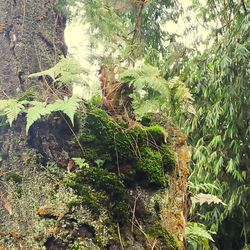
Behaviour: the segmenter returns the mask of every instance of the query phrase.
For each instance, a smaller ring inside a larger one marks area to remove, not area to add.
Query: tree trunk
[[[64,41],[64,37],[65,19],[53,10],[55,0],[43,0],[39,1],[29,0],[1,0],[0,3],[0,54],[2,63],[0,67],[0,98],[3,99],[3,98],[16,96],[22,91],[26,90],[31,83],[25,77],[32,73],[47,69],[53,65],[58,61],[60,55],[68,53]]]

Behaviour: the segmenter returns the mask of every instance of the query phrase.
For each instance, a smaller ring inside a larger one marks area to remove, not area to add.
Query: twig
[[[135,198],[133,207],[132,216],[131,230],[132,234],[134,230],[134,225],[135,217],[136,207],[137,201],[139,197],[139,196],[138,194]]]
[[[118,222],[117,224],[118,236],[119,238],[122,250],[124,250],[124,245],[121,237],[119,224]]]

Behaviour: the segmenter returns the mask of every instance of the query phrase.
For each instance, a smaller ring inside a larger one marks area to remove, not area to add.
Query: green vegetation
[[[119,120],[114,120],[104,111],[100,109],[92,109],[87,115],[85,121],[86,122],[85,127],[80,133],[80,141],[85,147],[83,157],[93,164],[97,158],[104,161],[102,167],[119,173],[120,170],[125,180],[136,180],[140,182],[140,184],[146,187],[154,186],[163,187],[166,185],[166,180],[164,172],[171,171],[174,167],[176,163],[174,154],[164,142],[165,130],[159,126],[154,126],[144,127],[139,124],[131,128],[127,128],[127,124]],[[126,171],[126,165],[130,171]]]
[[[188,211],[189,219],[185,232],[189,249],[243,250],[250,248],[250,204],[249,168],[250,122],[249,102],[250,98],[250,33],[249,0],[207,1],[190,1],[190,7],[184,10],[178,1],[162,0],[149,1],[113,0],[59,0],[54,7],[55,11],[69,20],[75,16],[89,26],[91,49],[102,47],[105,52],[90,59],[111,70],[99,75],[102,96],[95,96],[88,102],[71,95],[73,85],[81,82],[81,74],[86,72],[73,58],[63,58],[51,68],[28,76],[34,86],[18,96],[0,100],[0,191],[2,206],[0,206],[0,248],[15,249],[20,248],[51,249],[116,249],[121,246],[125,249],[135,243],[138,249],[181,249],[181,232],[187,219],[183,211],[183,195],[176,198],[173,208],[168,192],[186,192],[185,179],[188,172],[185,166],[188,156],[183,154],[186,137],[179,138],[178,126],[186,133],[191,151],[189,186],[192,204]],[[167,21],[177,22],[181,19],[187,26],[182,34],[167,29],[172,24]],[[38,129],[29,135],[29,130],[39,119],[49,123],[43,133]],[[154,201],[156,193],[166,191],[164,212],[158,196]],[[63,130],[57,123],[57,118],[52,113],[61,115],[68,128]],[[195,31],[201,28],[206,29],[209,36],[200,38]],[[176,235],[172,234],[163,223],[163,219],[168,225],[176,227]],[[187,34],[195,37],[191,44],[184,42]],[[166,219],[173,216],[176,226]],[[22,128],[26,116],[26,133]],[[176,213],[170,213],[175,207],[179,209]],[[16,145],[8,145],[8,138]],[[24,155],[28,151],[36,157]],[[53,38],[48,38],[49,43],[54,44]],[[37,79],[42,79],[46,84],[42,85]],[[27,150],[21,151],[25,145]],[[179,198],[181,205],[177,206]]]
[[[133,104],[137,117],[140,118],[148,112],[157,111],[183,128],[189,138],[189,142],[192,147],[192,154],[190,182],[190,190],[193,195],[201,193],[215,195],[224,202],[227,206],[213,204],[207,205],[198,205],[193,211],[192,220],[205,225],[207,229],[217,233],[215,242],[210,241],[207,247],[223,249],[248,249],[250,240],[249,235],[249,205],[247,201],[249,196],[249,98],[249,61],[250,55],[249,38],[249,0],[239,1],[192,1],[187,15],[180,9],[172,7],[172,2],[159,0],[138,4],[125,1],[121,7],[118,0],[109,4],[105,1],[86,2],[85,7],[87,11],[86,17],[92,28],[101,27],[95,35],[105,39],[104,46],[112,49],[119,45],[118,53],[113,57],[110,52],[109,61],[118,61],[120,57],[127,59],[128,71],[124,72],[122,79],[127,83],[134,85]],[[181,15],[188,27],[183,33],[183,38],[187,33],[197,37],[190,46],[178,40],[179,34],[166,30],[162,30],[166,21],[170,19],[175,21]],[[150,67],[130,68],[136,64],[137,59],[158,67],[159,71]],[[171,79],[179,79],[184,83],[181,90],[174,88],[171,96]],[[208,37],[199,37],[194,30],[200,28],[198,24],[209,32]],[[99,13],[106,21],[99,25],[98,21],[92,13]],[[184,110],[179,107],[188,107],[184,100],[195,106],[196,115],[193,108]],[[103,5],[111,12],[113,16],[105,16]],[[193,18],[195,12],[196,24],[188,22]],[[238,233],[232,234],[227,231],[235,229]],[[112,30],[117,30],[116,36],[111,35]],[[175,97],[174,101],[170,102],[169,96]],[[124,28],[129,31],[124,37]],[[155,85],[163,90],[158,92]],[[202,242],[196,246],[202,247]],[[158,86],[155,77],[159,80]],[[167,109],[162,109],[165,104]],[[99,60],[104,62],[103,57]]]

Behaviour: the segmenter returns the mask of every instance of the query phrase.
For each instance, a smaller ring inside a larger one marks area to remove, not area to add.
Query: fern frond
[[[47,70],[36,73],[31,74],[27,77],[29,77],[50,76],[53,80],[54,81],[59,81],[65,84],[70,83],[74,81],[78,81],[81,73],[86,73],[86,70],[81,66],[77,60],[70,58],[62,58],[55,66]]]
[[[132,84],[134,85],[134,87],[137,91],[142,89],[149,88],[154,90],[160,92],[167,90],[167,82],[164,78],[160,76],[160,73],[158,69],[152,66],[148,65],[143,65],[143,66],[137,69],[130,69],[126,70],[121,74],[120,78],[122,82]]]
[[[133,101],[133,106],[135,110],[138,120],[147,113],[154,111],[162,111],[173,117],[177,114],[190,113],[195,115],[195,110],[192,104],[193,100],[192,96],[189,90],[181,80],[177,77],[175,77],[169,81],[166,81],[161,75],[158,69],[152,66],[148,65],[143,65],[142,67],[135,69],[129,69],[124,71],[121,75],[120,80],[125,83],[132,85],[134,90],[132,97]]]
[[[209,194],[200,193],[195,195],[193,196],[195,197],[191,197],[192,204],[193,203],[199,203],[201,205],[205,203],[212,204],[212,203],[217,204],[221,204],[225,206],[227,205],[220,199],[217,196]]]
[[[203,241],[203,239],[206,239],[211,241],[214,242],[214,241],[211,235],[211,232],[208,231],[203,224],[198,223],[190,222],[186,228],[185,229],[185,235],[187,236],[188,240],[191,238],[199,242],[198,243]]]
[[[27,114],[26,133],[27,135],[28,133],[29,129],[33,124],[36,121],[42,117],[40,116],[44,116],[49,114],[49,112],[46,107],[46,103],[44,102],[40,102],[34,101],[30,103],[33,106],[29,108],[28,107]]]
[[[73,96],[69,98],[68,97],[64,97],[64,100],[57,100],[55,103],[51,104],[48,105],[47,108],[48,109],[50,113],[58,111],[60,111],[62,112],[69,117],[73,125],[74,125],[74,114],[76,113],[77,107],[78,109],[80,99],[75,96]]]
[[[15,99],[9,99],[7,100],[0,100],[0,116],[6,115],[7,116],[7,120],[11,126],[14,120],[16,120],[18,115],[24,110],[24,107],[22,103],[20,103]]]
[[[35,122],[43,116],[49,115],[53,113],[54,112],[60,111],[64,113],[64,114],[68,116],[74,126],[74,114],[76,113],[77,107],[78,109],[80,99],[74,96],[73,96],[69,98],[64,96],[64,100],[58,100],[52,104],[48,104],[44,102],[36,102],[36,101],[29,103],[34,106],[28,108],[27,113],[27,117],[26,132],[28,135],[28,132],[30,128],[34,123]]]

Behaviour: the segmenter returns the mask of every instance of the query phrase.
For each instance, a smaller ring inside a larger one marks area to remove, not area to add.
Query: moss
[[[145,126],[150,126],[152,122],[152,119],[150,114],[147,114],[143,116],[141,122],[142,125]]]
[[[161,249],[170,250],[176,250],[180,249],[180,246],[178,241],[174,235],[170,234],[167,230],[163,228],[159,222],[156,222],[150,229],[150,234],[154,239],[158,239],[161,243]]]
[[[96,138],[92,142],[92,148],[99,149],[98,156],[99,159],[103,159],[102,154],[109,153],[111,157],[113,162],[116,162],[118,157],[120,162],[124,162],[133,160],[136,156],[137,152],[136,151],[138,144],[142,144],[145,133],[142,128],[136,127],[133,129],[127,129],[125,133],[125,124],[120,121],[116,122],[109,117],[106,112],[100,109],[93,109],[88,115],[86,119],[86,128],[89,133],[87,138]],[[86,132],[84,132],[80,139],[83,144],[86,143]]]
[[[77,173],[71,177],[67,184],[69,186],[74,189],[81,198],[83,205],[87,206],[91,209],[94,214],[99,215],[100,208],[106,205],[114,221],[121,222],[125,221],[128,217],[129,212],[127,202],[127,197],[126,190],[123,183],[121,182],[116,174],[108,172],[106,169],[95,167],[91,167],[87,168],[83,168]],[[86,190],[86,185],[92,186],[92,189]]]
[[[166,131],[161,126],[155,125],[149,127],[135,126],[131,128],[127,128],[128,124],[122,119],[115,121],[104,111],[95,107],[87,114],[85,127],[81,133],[80,138],[81,143],[85,146],[83,157],[89,162],[93,164],[98,158],[105,162],[102,167],[111,171],[116,172],[118,163],[126,183],[130,183],[135,180],[145,187],[164,187],[166,183],[164,174],[164,170],[172,170],[175,164],[174,159],[174,155],[170,149],[164,144],[166,137]],[[123,166],[131,166],[128,168]]]
[[[175,153],[171,150],[169,146],[165,144],[163,144],[160,146],[160,150],[162,157],[164,169],[167,171],[171,171],[175,168],[176,164],[176,160]]]
[[[105,150],[99,147],[83,147],[84,150],[83,157],[85,159],[92,163],[93,163],[98,159],[103,160],[105,162],[112,162],[112,158],[110,154],[109,153],[104,151]]]
[[[92,133],[91,134],[91,130],[87,129],[86,129],[81,133],[80,138],[81,141],[86,143],[95,141],[97,138],[95,137],[97,136]]]
[[[136,167],[137,173],[136,173],[138,181],[144,186],[149,187],[164,187],[166,183],[165,182],[165,178],[162,166],[162,156],[160,152],[152,149],[153,148],[148,147],[144,147],[141,152],[141,158],[137,160]]]
[[[165,128],[161,128],[163,127],[156,125],[154,125],[149,127],[146,129],[146,133],[147,132],[149,136],[149,140],[150,140],[154,139],[153,140],[157,145],[161,145],[165,141],[166,133],[164,129]]]
[[[7,181],[12,181],[16,183],[21,183],[22,181],[22,177],[14,172],[9,172],[11,173],[7,173],[4,177],[4,181],[9,182]]]
[[[82,205],[86,207],[91,210],[92,214],[96,217],[100,215],[104,201],[107,199],[107,195],[100,191],[99,192],[88,186],[84,184],[80,184],[76,182],[71,182],[66,185],[74,189],[78,195],[79,198],[71,201],[69,204],[69,208],[72,208],[78,205]]]

